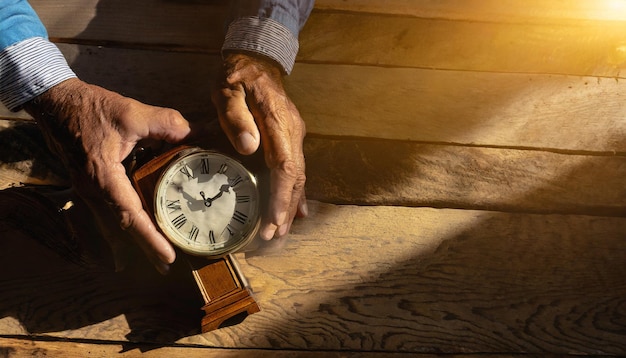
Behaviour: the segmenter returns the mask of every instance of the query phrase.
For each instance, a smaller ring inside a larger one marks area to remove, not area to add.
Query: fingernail
[[[155,267],[158,272],[163,275],[167,275],[168,274],[170,269],[170,265],[166,264],[162,262],[157,262],[156,264],[155,262]]]
[[[275,225],[270,224],[268,225],[262,229],[260,235],[262,239],[267,241],[272,239],[275,233],[277,228]]]
[[[284,226],[285,222],[286,222],[287,214],[288,214],[287,211],[284,211],[280,213],[277,219],[278,219],[277,222],[279,226]]]
[[[301,204],[300,209],[300,213],[301,211],[302,216],[308,216],[309,212],[308,209],[308,205],[306,201],[305,201]]]
[[[168,245],[160,249],[161,251],[157,254],[157,258],[161,264],[162,264],[169,267],[169,264],[173,263],[176,257],[176,253],[171,245]]]
[[[280,237],[284,236],[288,233],[289,227],[288,223],[283,225],[281,225],[278,230],[278,236]]]
[[[239,135],[237,145],[237,149],[240,153],[245,154],[249,154],[257,150],[257,140],[248,132],[244,132]]]

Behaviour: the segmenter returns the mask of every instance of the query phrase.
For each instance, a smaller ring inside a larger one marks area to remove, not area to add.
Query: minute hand
[[[211,206],[213,201],[220,197],[221,197],[224,192],[229,192],[230,186],[231,185],[225,184],[220,187],[220,191],[213,197],[211,198],[205,198],[205,193],[201,190],[200,194],[204,201],[204,203],[206,207],[210,207]]]

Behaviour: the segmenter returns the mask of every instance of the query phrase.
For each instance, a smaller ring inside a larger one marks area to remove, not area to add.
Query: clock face
[[[237,161],[220,153],[203,150],[196,150],[177,159],[167,167],[156,186],[155,195],[155,216],[157,223],[165,235],[177,246],[187,253],[205,256],[218,256],[235,251],[249,242],[257,232],[260,222],[258,190],[255,177]]]

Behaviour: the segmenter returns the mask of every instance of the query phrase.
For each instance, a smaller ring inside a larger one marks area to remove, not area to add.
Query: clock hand
[[[220,191],[213,197],[211,198],[207,198],[205,197],[205,193],[201,190],[200,194],[204,201],[205,206],[210,207],[211,207],[213,201],[222,196],[223,193],[228,192],[229,192],[230,186],[231,185],[225,184],[220,187]]]
[[[202,191],[200,191],[200,194],[204,202],[204,205],[207,207],[211,207],[213,199],[214,198],[207,198],[205,197],[205,193]]]
[[[219,195],[220,197],[222,193],[226,193],[229,192],[229,191],[231,187],[229,184],[224,184],[220,187],[220,191]]]

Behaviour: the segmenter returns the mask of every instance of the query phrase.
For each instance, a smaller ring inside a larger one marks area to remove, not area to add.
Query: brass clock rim
[[[194,256],[205,257],[208,259],[217,259],[236,252],[249,244],[254,239],[258,232],[261,224],[260,205],[260,200],[257,200],[255,209],[257,216],[253,226],[250,230],[245,238],[240,240],[235,244],[219,250],[212,250],[212,253],[208,253],[202,250],[194,250],[181,244],[177,240],[170,238],[163,228],[163,224],[158,209],[158,200],[157,196],[158,190],[166,174],[175,163],[187,157],[200,152],[212,154],[221,156],[237,162],[245,172],[251,179],[254,185],[258,198],[260,194],[258,188],[257,177],[251,172],[237,159],[215,150],[205,149],[198,147],[189,147],[182,150],[172,157],[165,166],[163,170],[160,174],[155,186],[153,205],[153,209],[155,220],[160,231],[168,240],[172,244],[184,252]]]

